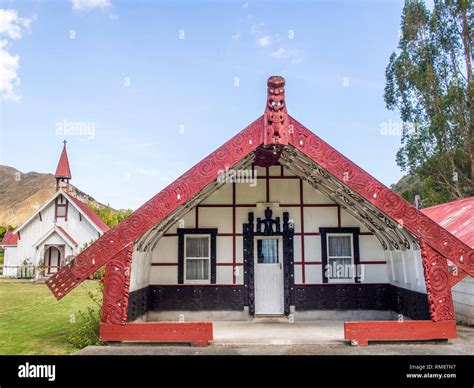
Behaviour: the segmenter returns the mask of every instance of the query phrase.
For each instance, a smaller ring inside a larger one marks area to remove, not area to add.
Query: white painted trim
[[[184,284],[211,284],[211,234],[184,234],[183,261],[183,280]],[[188,280],[186,271],[187,265],[187,259],[192,260],[197,260],[208,259],[208,280],[201,279],[193,280]],[[201,238],[206,236],[208,239],[208,257],[192,257],[189,258],[186,255],[187,248],[186,250],[187,238]]]
[[[342,233],[332,232],[326,234],[327,265],[331,265],[329,263],[330,259],[344,259],[351,258],[351,274],[353,277],[349,279],[343,278],[333,278],[327,277],[329,283],[355,283],[356,277],[356,273],[353,271],[357,271],[357,268],[355,268],[354,259],[354,248],[353,233]],[[330,257],[329,252],[329,237],[346,237],[349,236],[350,240],[351,256],[336,256]]]
[[[48,231],[45,235],[35,242],[32,246],[36,248],[40,245],[48,238],[55,233],[68,245],[70,246],[73,250],[76,245],[77,247],[77,242],[75,245],[73,241],[72,241],[59,230],[57,226],[54,226],[53,228]]]

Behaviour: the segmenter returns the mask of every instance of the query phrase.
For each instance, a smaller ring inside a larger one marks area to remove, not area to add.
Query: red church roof
[[[86,204],[75,197],[69,194],[68,196],[89,218],[96,226],[104,232],[106,232],[110,229],[106,223]]]
[[[443,204],[433,206],[422,210],[422,212],[442,226],[469,246],[474,248],[474,196],[458,200],[457,200]]]
[[[71,179],[71,173],[68,158],[66,147],[66,141],[64,141],[64,145],[60,158],[55,174],[55,178]]]
[[[0,245],[5,246],[17,246],[18,240],[18,236],[11,231],[9,229],[5,234],[1,243],[0,244]]]

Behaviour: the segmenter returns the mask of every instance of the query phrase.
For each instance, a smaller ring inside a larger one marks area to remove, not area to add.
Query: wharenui
[[[148,201],[123,222],[105,234],[47,280],[47,285],[58,299],[65,296],[102,266],[106,266],[100,334],[103,341],[144,342],[185,342],[203,346],[213,340],[213,321],[250,321],[263,317],[290,317],[294,321],[327,319],[336,316],[344,320],[344,337],[356,345],[367,345],[368,341],[448,339],[456,337],[455,315],[451,288],[464,279],[474,275],[474,256],[473,249],[367,173],[288,114],[285,95],[285,80],[277,75],[268,79],[264,114]]]

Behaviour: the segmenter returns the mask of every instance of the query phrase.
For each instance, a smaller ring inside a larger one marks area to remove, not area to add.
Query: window
[[[185,283],[210,283],[210,236],[196,235],[185,235],[185,264],[184,266],[185,278]]]
[[[279,250],[278,252],[279,247],[277,239],[257,239],[257,264],[273,264],[279,262]]]
[[[322,277],[323,283],[343,283],[354,282],[359,283],[361,279],[359,272],[360,257],[359,256],[359,239],[360,229],[356,227],[329,227],[327,228],[319,228],[321,237]]]
[[[327,256],[328,272],[328,278],[332,280],[348,280],[352,279],[353,269],[353,265],[352,234],[342,235],[344,234],[331,234],[327,236],[327,248],[328,252]]]
[[[56,198],[55,203],[55,218],[65,218],[67,221],[68,207],[68,203],[64,196],[60,195]]]
[[[178,228],[178,284],[216,284],[216,251],[217,229],[213,228]]]

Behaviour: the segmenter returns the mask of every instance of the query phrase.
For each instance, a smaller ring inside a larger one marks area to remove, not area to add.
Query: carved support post
[[[105,280],[103,296],[101,323],[116,324],[125,325],[127,321],[127,315],[130,279],[131,265],[133,250],[133,244],[129,244],[106,264]]]
[[[430,312],[431,318],[434,322],[451,320],[455,319],[452,297],[450,279],[446,258],[441,255],[422,240],[421,243],[421,249],[426,286],[428,294],[428,300],[430,307]]]

